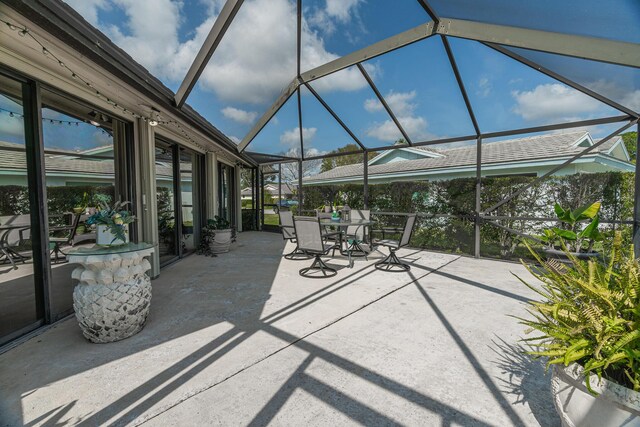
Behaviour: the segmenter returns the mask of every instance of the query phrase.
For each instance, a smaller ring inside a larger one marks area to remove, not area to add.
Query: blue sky
[[[241,140],[296,74],[296,5],[294,0],[246,0],[187,101],[212,123],[235,141]],[[482,131],[487,132],[616,115],[616,111],[478,43],[459,39],[449,39]],[[65,0],[74,8],[173,90],[177,89],[222,6],[224,0]],[[473,128],[440,39],[436,36],[366,62],[364,66],[413,141],[473,134]],[[429,18],[416,0],[303,0],[302,70],[310,69],[390,36],[427,22]],[[367,147],[378,147],[390,144],[402,136],[357,69],[352,67],[310,83],[313,87]],[[353,141],[306,89],[302,93],[303,115],[302,124],[307,154],[323,154]],[[247,149],[271,154],[284,153],[293,154],[299,143],[297,100],[295,94]],[[531,26],[543,25],[506,0],[498,0],[497,13],[488,14],[487,0],[479,0],[478,19],[500,23],[512,19],[521,23],[528,19]],[[608,12],[602,19],[618,21],[612,37],[633,39],[639,30],[629,31],[638,10],[633,0],[619,0],[623,17]],[[634,69],[624,88],[617,87],[632,107],[640,109],[640,78]],[[534,10],[553,10],[553,21],[569,15],[563,2],[540,0]],[[453,13],[469,0],[437,0],[432,3],[444,15]],[[572,12],[588,23],[598,0],[585,0]],[[582,84],[603,85],[619,83],[583,77]],[[568,31],[585,32],[569,18],[562,20]],[[603,129],[591,129],[596,137],[601,136]]]

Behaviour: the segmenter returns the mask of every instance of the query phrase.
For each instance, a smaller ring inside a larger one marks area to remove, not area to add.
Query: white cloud
[[[237,144],[239,144],[241,141],[241,139],[233,135],[228,135],[229,139],[233,142]]]
[[[300,130],[299,126],[294,128],[286,131],[280,136],[280,140],[281,144],[289,146],[293,148],[300,145]],[[302,127],[302,132],[305,144],[305,145],[311,143],[317,132],[317,128],[314,127],[310,128],[306,128]]]
[[[246,0],[199,80],[200,86],[205,90],[213,92],[227,103],[239,102],[263,105],[274,101],[283,88],[293,80],[296,72],[296,23],[297,17],[295,3],[288,0]],[[222,0],[202,0],[209,16],[196,30],[190,39],[180,42],[178,37],[180,26],[184,21],[181,2],[169,0],[114,0],[114,4],[126,13],[127,21],[117,25],[101,25],[98,21],[98,10],[104,7],[105,0],[91,0],[85,3],[78,0],[69,0],[85,18],[96,24],[120,46],[152,73],[165,81],[176,83],[181,82],[215,21],[222,5]],[[320,35],[303,21],[303,69],[311,69],[339,57],[326,49]],[[367,85],[356,69],[350,69],[319,82],[318,86],[326,86],[333,90],[355,90]],[[346,10],[352,10],[358,2],[349,0],[347,5],[331,5],[327,13],[328,19],[343,19]],[[131,32],[125,34],[125,28]]]
[[[384,96],[385,100],[396,117],[408,135],[413,138],[424,139],[430,138],[432,135],[427,132],[428,123],[425,118],[416,115],[415,111],[417,104],[413,102],[417,95],[415,91],[409,92],[391,92]],[[367,135],[385,142],[393,142],[403,137],[393,120],[389,119],[381,123],[374,123],[367,131]],[[366,99],[364,105],[365,110],[372,113],[384,110],[383,106],[377,98]]]
[[[3,113],[4,114],[0,114],[0,136],[24,137],[24,123],[22,118],[14,116],[15,117],[11,117],[7,114]]]
[[[363,0],[327,0],[324,8],[318,8],[313,13],[307,12],[310,16],[308,21],[311,26],[324,34],[329,35],[333,34],[336,30],[336,21],[345,24],[351,21],[352,17],[357,16],[357,9]]]
[[[558,83],[540,85],[530,91],[512,91],[511,93],[516,102],[513,111],[528,121],[542,121],[550,119],[565,121],[579,119],[581,115],[590,114],[594,113],[602,106],[598,101],[574,89]]]
[[[630,92],[624,95],[620,103],[625,106],[637,112],[640,112],[640,90],[635,90],[637,91]]]
[[[416,104],[412,102],[415,98],[417,94],[415,90],[410,92],[391,92],[384,96],[384,98],[387,103],[396,116],[408,116],[412,115],[416,107]],[[383,111],[384,107],[377,98],[374,98],[365,100],[364,108],[369,112]]]
[[[99,25],[98,24],[98,9],[108,10],[109,6],[106,0],[63,0],[74,9],[81,15],[90,23],[95,26]]]
[[[478,82],[477,87],[476,94],[481,97],[484,98],[488,97],[491,94],[492,90],[492,85],[490,81],[487,77],[482,77]]]
[[[334,17],[338,19],[343,22],[349,22],[352,11],[356,9],[362,0],[326,0],[326,6],[325,11],[329,16]]]
[[[367,130],[367,135],[385,142],[394,142],[403,137],[399,130],[393,121],[389,119],[381,123],[376,123]],[[429,139],[433,136],[427,132],[428,123],[423,117],[409,116],[398,117],[398,120],[408,135],[413,138],[424,139]]]
[[[258,112],[248,111],[232,107],[227,107],[221,110],[221,111],[224,116],[239,123],[246,124],[253,124],[258,116]]]

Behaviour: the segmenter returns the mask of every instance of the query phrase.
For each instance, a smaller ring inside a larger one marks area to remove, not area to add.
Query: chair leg
[[[392,248],[389,248],[390,252],[388,256],[383,260],[375,264],[375,268],[382,271],[395,272],[405,272],[410,270],[410,266],[407,264],[400,261],[396,254],[396,249]]]
[[[316,255],[314,261],[310,267],[304,268],[299,270],[299,274],[304,277],[317,279],[333,277],[337,274],[337,270],[328,266],[321,258],[320,255]],[[321,272],[323,276],[317,275],[313,275],[312,272],[317,272],[317,271]]]
[[[293,251],[289,253],[284,255],[284,258],[290,260],[308,260],[312,258],[312,255],[310,255],[299,249],[297,245],[296,244],[296,248]]]

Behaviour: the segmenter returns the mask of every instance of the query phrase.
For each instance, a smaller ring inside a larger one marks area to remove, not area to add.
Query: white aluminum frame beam
[[[219,14],[208,35],[189,69],[174,98],[174,101],[177,107],[182,107],[191,91],[223,37],[226,31],[232,22],[244,0],[227,0]]]
[[[632,43],[601,38],[590,37],[500,25],[441,17],[436,32],[445,35],[498,44],[552,53],[567,56],[633,67],[640,68],[640,45]]]

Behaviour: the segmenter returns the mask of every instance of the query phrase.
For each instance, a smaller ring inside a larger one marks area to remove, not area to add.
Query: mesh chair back
[[[365,232],[365,226],[348,226],[347,229],[346,234],[352,236],[356,236],[356,239],[362,241],[364,240]],[[370,210],[353,209],[350,213],[352,219],[359,219],[370,220]]]
[[[21,244],[24,240],[29,238],[30,234],[29,230],[31,225],[30,220],[30,214],[22,214],[18,215],[0,216],[0,225],[7,225],[16,226],[16,228],[6,231],[0,231],[0,235],[3,235],[4,239],[3,243],[10,246],[15,246]]]
[[[280,209],[279,212],[280,223],[284,239],[293,239],[296,237],[295,234],[294,224],[292,212],[287,210],[287,211]]]
[[[400,242],[399,247],[406,246],[409,242],[411,238],[414,226],[416,219],[416,214],[412,214],[407,217],[407,219]]]
[[[294,219],[295,230],[298,248],[304,251],[319,253],[324,253],[324,247],[319,219],[315,217],[296,216]]]

